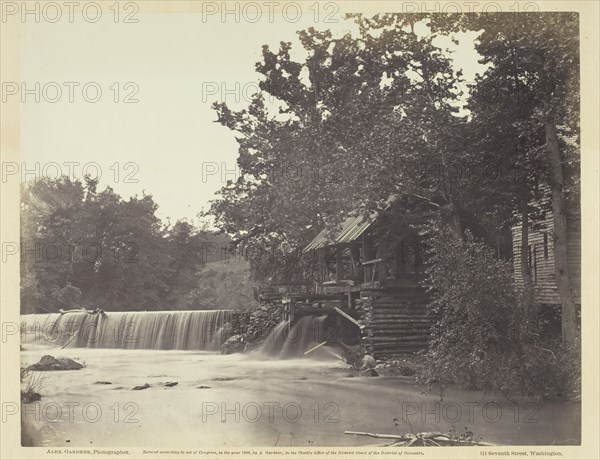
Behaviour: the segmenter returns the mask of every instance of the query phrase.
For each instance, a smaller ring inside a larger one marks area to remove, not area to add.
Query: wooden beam
[[[360,327],[360,325],[358,321],[353,318],[337,307],[334,307],[334,310],[342,316],[350,321],[359,327]]]
[[[353,286],[357,283],[353,280],[339,279],[341,280],[333,281],[327,281],[320,284],[324,285],[332,285],[349,286]]]
[[[363,266],[368,265],[373,265],[375,264],[383,261],[383,259],[379,258],[375,259],[374,259],[363,262],[362,263]]]
[[[355,435],[366,436],[378,438],[388,439],[407,440],[414,439],[404,436],[394,435],[388,434],[370,433],[366,432],[348,431],[343,432],[346,434]]]
[[[305,352],[304,355],[306,355],[314,351],[319,348],[328,343],[329,342],[325,341],[313,347]]]

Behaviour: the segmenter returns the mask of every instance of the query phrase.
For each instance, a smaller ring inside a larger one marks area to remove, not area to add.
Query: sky
[[[258,75],[254,70],[255,63],[260,60],[262,44],[268,44],[275,50],[280,41],[293,41],[298,59],[303,55],[295,32],[308,27],[327,28],[338,34],[351,29],[353,24],[334,14],[329,20],[336,22],[315,24],[313,16],[305,13],[297,22],[284,21],[277,13],[272,19],[265,16],[255,23],[234,17],[224,21],[218,15],[206,17],[199,14],[156,13],[148,14],[136,13],[137,24],[106,20],[90,23],[81,20],[37,23],[29,21],[23,25],[20,40],[20,96],[26,100],[21,105],[21,179],[30,179],[35,175],[55,176],[59,172],[81,178],[85,172],[100,177],[100,189],[109,185],[124,197],[151,193],[159,206],[158,216],[166,220],[186,219],[198,222],[197,215],[209,202],[226,180],[236,178],[237,145],[233,133],[215,122],[217,114],[210,108],[213,102],[222,101],[235,108],[243,108],[257,88]],[[444,45],[454,49],[455,66],[462,67],[468,82],[481,70],[470,36],[457,47],[448,42]]]

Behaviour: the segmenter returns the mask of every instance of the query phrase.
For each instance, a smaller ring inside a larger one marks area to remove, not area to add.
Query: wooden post
[[[317,248],[317,253],[319,272],[319,282],[323,282],[326,281],[326,271],[327,273],[326,267],[324,251],[325,251],[324,248],[319,248],[318,250]]]
[[[290,299],[289,308],[289,320],[288,327],[289,325],[289,330],[291,330],[292,324],[294,322],[296,310],[295,305]]]
[[[336,281],[340,281],[343,277],[342,268],[342,248],[340,244],[336,245]]]
[[[388,256],[388,243],[386,239],[378,245],[376,253],[376,258],[382,260],[376,265],[378,273],[377,276],[377,280],[381,282],[385,281],[387,274],[387,262],[386,260]]]
[[[362,235],[362,249],[363,261],[367,261],[371,259],[371,255],[366,234],[364,232]],[[363,283],[367,283],[369,280],[370,271],[374,269],[374,267],[368,267],[364,266],[363,269]]]
[[[361,258],[363,259],[361,261],[360,253],[360,249],[358,244],[355,243],[351,245],[352,268],[353,270],[352,279],[361,282],[363,275],[363,268],[361,262],[368,259]]]

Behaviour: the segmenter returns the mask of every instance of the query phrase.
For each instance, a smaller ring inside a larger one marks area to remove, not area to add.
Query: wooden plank
[[[329,342],[325,341],[313,347],[305,352],[304,355],[307,355],[312,352],[328,343]]]
[[[360,326],[359,322],[347,314],[337,307],[334,307],[334,310],[342,316],[350,321],[356,325],[360,327]]]
[[[382,262],[382,259],[380,258],[376,258],[378,259],[374,259],[362,262],[363,267],[364,266],[369,265],[373,265],[377,263]]]
[[[354,286],[355,282],[354,280],[346,279],[340,279],[342,280],[333,281],[329,281],[321,283],[324,286]]]
[[[338,281],[328,281],[321,283],[323,286],[329,286],[338,285]]]

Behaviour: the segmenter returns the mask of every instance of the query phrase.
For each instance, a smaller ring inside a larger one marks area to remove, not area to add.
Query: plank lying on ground
[[[493,444],[481,442],[465,440],[453,439],[446,433],[434,432],[427,432],[419,433],[416,435],[412,434],[404,435],[397,435],[373,433],[365,432],[345,431],[345,434],[350,434],[362,436],[366,436],[383,439],[393,439],[397,441],[387,446],[408,447],[418,442],[419,442],[426,446],[429,443],[439,446],[493,446]]]
[[[391,439],[395,439],[409,441],[407,440],[413,439],[404,436],[387,434],[383,434],[364,432],[348,431],[343,432],[346,434],[348,434],[366,436],[378,438]]]

